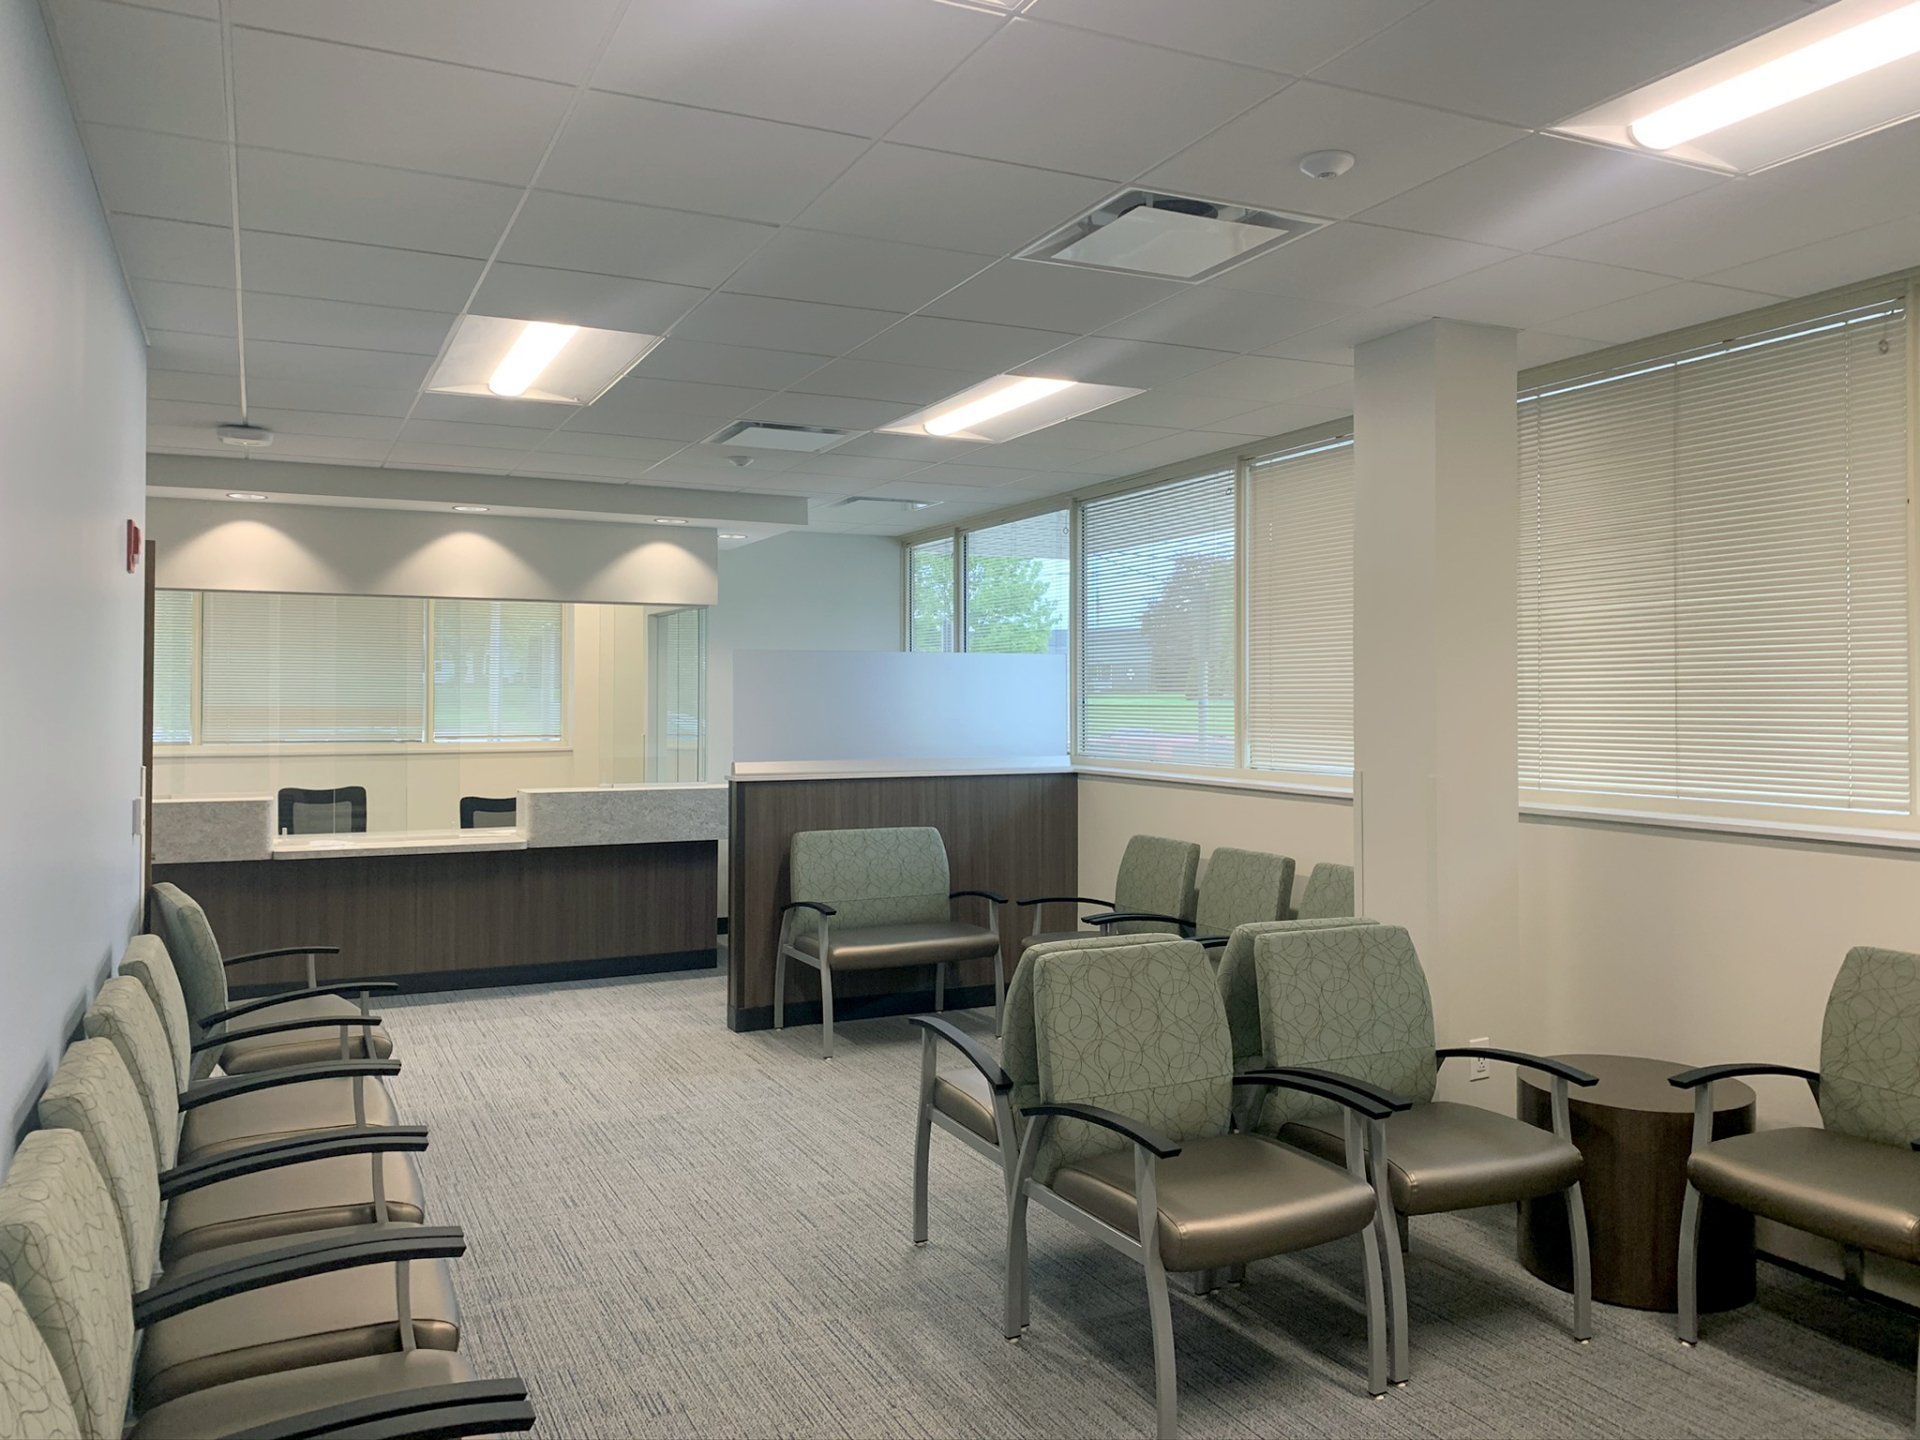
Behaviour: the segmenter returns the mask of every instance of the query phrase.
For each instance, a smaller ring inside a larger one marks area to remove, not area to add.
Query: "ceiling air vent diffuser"
[[[850,437],[854,432],[832,428],[770,422],[736,421],[710,436],[705,443],[786,451],[816,452],[829,449]]]
[[[1024,259],[1198,282],[1320,228],[1328,222],[1202,199],[1130,188],[1113,197],[1021,253]]]

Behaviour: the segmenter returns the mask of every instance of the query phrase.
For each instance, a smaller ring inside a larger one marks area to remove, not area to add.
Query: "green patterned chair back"
[[[949,865],[940,831],[932,827],[901,827],[797,832],[790,842],[790,898],[831,904],[838,912],[831,922],[833,928],[940,921],[951,919]],[[805,909],[794,912],[794,939],[817,933],[820,917]]]
[[[1905,1147],[1920,1135],[1920,954],[1862,946],[1848,951],[1830,993],[1821,1036],[1819,1105],[1825,1128],[1851,1136]]]
[[[80,1137],[70,1130],[42,1130],[28,1135],[18,1148],[0,1190],[0,1283],[13,1288],[51,1353],[82,1434],[94,1440],[109,1440],[122,1434],[135,1346],[130,1277],[112,1200]]]
[[[1150,937],[1143,943],[1054,948],[1026,957],[1032,972],[1034,1031],[1040,1101],[1092,1104],[1126,1114],[1176,1141],[1222,1135],[1230,1126],[1233,1069],[1226,1021],[1209,956],[1195,941]],[[1035,1159],[1034,1177],[1045,1184],[1065,1164],[1128,1146],[1117,1133],[1077,1121],[1054,1121]]]
[[[70,1130],[80,1135],[115,1201],[131,1274],[142,1286],[151,1278],[157,1258],[161,1211],[157,1161],[145,1106],[117,1049],[106,1039],[85,1039],[70,1046],[38,1102],[37,1115],[43,1128]]]
[[[203,908],[176,885],[164,882],[152,886],[153,907],[167,951],[172,959],[196,1033],[209,1016],[225,1010],[230,1003],[222,954]],[[218,1062],[217,1051],[206,1051],[194,1059],[194,1078],[205,1078]]]
[[[1433,1099],[1437,1068],[1433,1014],[1428,985],[1407,930],[1397,925],[1349,925],[1276,931],[1256,938],[1254,952],[1261,1011],[1264,1063],[1276,1066],[1306,1065],[1325,1068],[1369,1082],[1417,1103]],[[1294,1119],[1333,1113],[1332,1103],[1277,1090],[1261,1109],[1259,1128],[1270,1135]]]
[[[1190,919],[1194,916],[1200,847],[1194,843],[1150,835],[1135,835],[1129,840],[1120,863],[1114,887],[1115,909],[1122,911],[1144,911]],[[1119,933],[1178,934],[1177,928],[1160,922],[1130,922],[1113,927]]]
[[[1354,868],[1349,865],[1324,862],[1316,865],[1310,873],[1294,918],[1302,919],[1352,917],[1356,910]]]
[[[1266,921],[1238,926],[1232,930],[1227,945],[1215,953],[1219,956],[1216,974],[1231,1033],[1236,1069],[1254,1068],[1264,1055],[1257,971],[1254,962],[1255,943],[1264,934],[1374,924],[1372,920],[1336,917],[1323,919]]]
[[[148,1117],[150,1131],[161,1170],[173,1167],[176,1161],[180,1115],[172,1055],[161,1021],[142,985],[131,977],[121,976],[107,982],[82,1020],[87,1038],[108,1040],[115,1046],[132,1077]]]
[[[10,1286],[0,1283],[0,1435],[17,1440],[82,1440],[70,1398],[52,1355],[20,1299]]]
[[[176,1079],[180,1090],[186,1090],[192,1081],[194,1029],[176,971],[164,943],[157,935],[143,934],[131,938],[123,955],[118,971],[138,980],[147,991],[161,1019],[175,1062]]]
[[[1288,917],[1295,866],[1291,857],[1230,847],[1217,847],[1211,854],[1198,888],[1195,922],[1200,935],[1226,935],[1242,924],[1281,920]]]

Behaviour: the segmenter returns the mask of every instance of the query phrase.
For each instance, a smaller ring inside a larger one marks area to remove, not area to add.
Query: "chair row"
[[[933,970],[935,1012],[944,1010],[947,968],[966,961],[992,960],[995,986],[995,1034],[1001,1033],[1006,991],[1000,912],[1008,897],[988,889],[951,889],[948,856],[939,831],[931,826],[798,832],[789,843],[789,901],[781,907],[774,976],[773,1025],[785,1028],[786,974],[790,960],[819,972],[823,1059],[833,1054],[834,971],[927,967]],[[1137,834],[1126,845],[1110,900],[1079,896],[1028,897],[1012,903],[1032,913],[1020,949],[1084,934],[1082,924],[1098,933],[1224,936],[1241,924],[1287,919],[1351,916],[1355,905],[1352,867],[1325,863],[1313,869],[1297,910],[1291,907],[1296,863],[1288,856],[1224,847],[1214,850],[1202,879],[1197,843]],[[984,925],[956,919],[955,904],[966,899],[984,902]],[[1076,929],[1047,932],[1043,917],[1073,906]],[[1103,913],[1080,915],[1083,906]]]
[[[431,1225],[415,1156],[428,1146],[425,1127],[403,1125],[385,1081],[401,1067],[367,996],[391,985],[343,981],[233,1005],[226,991],[225,968],[261,956],[222,958],[201,907],[172,886],[155,892],[155,912],[174,949],[151,934],[130,941],[119,975],[104,985],[38,1103],[39,1128],[24,1139],[0,1188],[0,1434],[116,1440],[133,1414],[132,1437],[465,1435],[526,1431],[535,1420],[522,1381],[477,1379],[457,1350],[461,1330],[449,1263],[466,1249],[459,1228]],[[333,951],[316,945],[267,953],[314,955]]]
[[[281,787],[277,795],[277,833],[283,835],[363,833],[368,829],[366,787],[351,785],[326,788]],[[458,810],[460,829],[511,827],[517,823],[517,797],[462,796]]]

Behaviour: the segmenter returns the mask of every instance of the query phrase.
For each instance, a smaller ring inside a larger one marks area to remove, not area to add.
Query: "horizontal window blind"
[[[1539,790],[1894,813],[1911,810],[1906,503],[1910,447],[1908,325],[1902,298],[1888,299],[1705,349],[1524,393],[1521,400],[1520,725],[1522,787]]]
[[[648,778],[655,781],[700,780],[705,769],[706,713],[707,611],[690,607],[649,616],[649,652],[651,664],[653,745],[654,763]]]
[[[192,744],[192,723],[195,592],[157,589],[154,596],[153,643],[153,743],[158,744]]]
[[[562,608],[558,603],[523,601],[436,600],[431,602],[433,637],[432,738],[439,742],[559,741],[563,734]]]
[[[425,601],[415,599],[208,592],[202,601],[202,743],[416,742],[425,739]]]
[[[1235,762],[1235,476],[1229,469],[1084,502],[1081,513],[1082,612],[1079,619],[1079,751],[1091,757],[1201,766],[1232,766]]]
[[[909,650],[919,652],[941,652],[954,650],[954,571],[955,549],[953,537],[913,544],[908,551],[909,576],[908,589]]]
[[[1352,441],[1342,440],[1255,460],[1249,469],[1246,511],[1247,631],[1247,764],[1257,770],[1351,774],[1353,765],[1353,604],[1354,486]]]
[[[964,538],[964,610],[967,651],[1002,653],[1066,653],[1070,586],[1068,511],[1058,510],[967,533]]]

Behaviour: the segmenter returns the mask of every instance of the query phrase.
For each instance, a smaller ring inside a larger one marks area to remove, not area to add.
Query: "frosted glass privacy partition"
[[[739,773],[783,767],[859,766],[902,761],[967,766],[1065,764],[1067,755],[1068,673],[1063,655],[825,651],[740,651],[734,657],[734,760]]]

